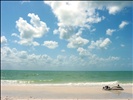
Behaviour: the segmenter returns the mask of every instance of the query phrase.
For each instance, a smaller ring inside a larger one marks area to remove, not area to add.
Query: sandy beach
[[[97,99],[108,100],[112,99],[116,100],[133,100],[133,87],[129,86],[123,86],[124,90],[122,91],[104,91],[101,86],[50,86],[40,85],[36,86],[28,85],[2,85],[1,88],[1,100],[49,100],[58,99],[63,100],[67,99],[72,100],[86,100]]]

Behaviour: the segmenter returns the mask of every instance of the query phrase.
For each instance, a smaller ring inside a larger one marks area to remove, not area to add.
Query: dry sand
[[[104,91],[101,86],[44,86],[40,86],[22,85],[2,85],[1,88],[1,100],[56,100],[54,99],[63,100],[93,100],[98,99],[107,100],[133,100],[133,87],[127,86],[123,86],[124,90],[122,91]]]

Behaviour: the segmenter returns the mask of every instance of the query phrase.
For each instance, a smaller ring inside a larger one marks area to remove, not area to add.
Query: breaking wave
[[[50,80],[40,80],[40,83],[37,83],[33,81],[29,81],[15,80],[1,80],[1,85],[30,85],[43,86],[43,85],[46,86],[100,86],[111,85],[109,86],[113,85],[111,86],[121,84],[123,86],[133,86],[133,83],[121,83],[117,81],[103,82],[83,82],[79,83],[81,82],[75,83],[42,83],[46,81],[48,82],[52,81],[52,79]]]

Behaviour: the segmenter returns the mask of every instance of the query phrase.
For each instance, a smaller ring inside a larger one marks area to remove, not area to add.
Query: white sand
[[[56,100],[54,99],[63,100],[92,100],[98,99],[105,100],[117,100],[133,100],[133,87],[125,86],[123,86],[124,90],[122,91],[106,91],[102,90],[102,87],[98,86],[31,86],[25,85],[27,86],[22,85],[16,86],[18,85],[2,85],[1,92],[1,100]]]

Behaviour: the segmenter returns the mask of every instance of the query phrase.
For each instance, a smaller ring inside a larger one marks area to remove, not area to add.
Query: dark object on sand
[[[119,86],[114,86],[110,89],[113,90],[124,90],[121,86],[117,85]]]
[[[124,90],[121,86],[120,87],[118,83],[118,86],[114,86],[111,88],[108,86],[103,87],[104,90]]]
[[[103,87],[104,90],[110,90],[112,89],[108,86]]]

